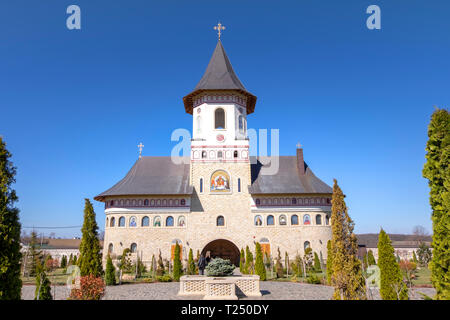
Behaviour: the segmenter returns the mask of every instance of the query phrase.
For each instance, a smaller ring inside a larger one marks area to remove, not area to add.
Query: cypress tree
[[[157,265],[156,274],[157,276],[161,276],[164,275],[164,269],[165,271],[164,265],[161,254],[161,251],[159,251],[159,253]]]
[[[73,264],[73,254],[71,253],[69,257],[68,264],[69,266]]]
[[[413,251],[413,262],[417,264],[418,262],[417,258],[416,253],[417,252]]]
[[[250,250],[248,246],[246,246],[246,251],[245,266],[244,268],[245,274],[253,274],[253,255]]]
[[[152,274],[153,275],[156,270],[156,262],[154,254],[152,256],[150,271]]]
[[[76,255],[74,255],[72,260],[72,264],[75,265],[77,265],[78,261],[76,260],[78,260],[78,256]]]
[[[16,169],[10,160],[11,155],[6,148],[6,144],[0,135],[0,300],[17,300],[21,298],[21,294],[22,282],[20,276],[21,263],[20,240],[21,226],[19,220],[19,210],[13,206],[18,199],[14,189],[12,189],[12,185],[15,181]]]
[[[423,169],[423,176],[428,179],[430,190],[430,203],[432,210],[432,218],[433,229],[432,244],[433,252],[430,266],[432,283],[436,290],[436,299],[441,300],[450,300],[450,165],[450,114],[448,110],[444,109],[436,109],[433,114],[428,129],[428,139],[426,147],[426,162]]]
[[[173,270],[173,279],[178,282],[182,274],[182,267],[180,257],[180,247],[177,240],[175,247],[174,253]]]
[[[47,277],[43,267],[40,262],[41,261],[37,261],[36,270],[36,277],[35,282],[36,280],[35,299],[33,300],[51,300],[53,299],[51,293],[51,287],[49,279]]]
[[[367,254],[368,258],[367,256],[368,260],[368,264],[369,266],[374,265],[376,265],[376,263],[372,250],[369,250]]]
[[[261,250],[261,246],[258,241],[256,244],[255,253],[256,251],[255,273],[260,276],[260,280],[263,281],[265,281],[267,277],[266,274],[266,270],[264,265],[262,249]]]
[[[289,275],[290,268],[290,264],[289,257],[286,251],[285,252],[285,260],[286,274]]]
[[[240,255],[240,266],[239,264],[240,272],[243,274],[245,274],[245,257],[243,248],[241,248]]]
[[[67,266],[67,256],[65,255],[63,255],[61,259],[60,266],[62,268],[66,268]]]
[[[408,300],[408,292],[406,286],[403,282],[403,279],[401,271],[394,254],[394,249],[391,244],[389,236],[381,229],[378,242],[378,265],[380,269],[380,295],[383,300]]]
[[[344,199],[344,195],[337,183],[336,179],[334,179],[333,193],[332,198],[332,240],[331,245],[333,264],[333,273],[331,277],[331,282],[335,289],[333,297],[336,300],[366,300],[366,295],[365,280],[362,273],[361,263],[357,256],[358,248],[356,235],[353,233],[354,223],[348,214],[346,205]]]
[[[116,279],[115,275],[116,271],[109,253],[108,252],[106,266],[105,279],[106,285],[115,285],[116,283]]]
[[[195,273],[195,263],[194,261],[192,248],[191,247],[189,251],[188,262],[188,272],[186,272],[190,275],[194,275]]]
[[[92,275],[99,278],[103,272],[100,251],[100,246],[98,236],[98,228],[93,207],[89,199],[85,199],[84,220],[82,230],[82,238],[80,246],[80,255],[78,263],[80,270],[82,276]]]
[[[331,248],[331,240],[328,240],[327,245],[327,259],[326,268],[327,282],[330,286],[331,284],[331,277],[333,273],[333,256]]]
[[[42,255],[41,251],[37,249],[37,235],[35,231],[31,231],[31,238],[29,246],[29,258],[30,260],[28,264],[29,276],[36,276],[36,273],[37,263],[41,261],[42,257]]]
[[[322,271],[321,269],[321,265],[320,260],[317,253],[315,251],[314,253],[314,270],[316,273],[320,273]]]
[[[277,278],[283,278],[284,276],[283,267],[281,261],[281,253],[279,247],[278,249],[278,253],[276,261],[275,267]]]

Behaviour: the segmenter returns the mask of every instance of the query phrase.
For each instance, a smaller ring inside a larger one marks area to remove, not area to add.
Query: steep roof
[[[106,196],[129,195],[147,195],[151,194],[160,195],[172,195],[177,194],[182,195],[191,194],[193,189],[189,182],[189,158],[186,158],[188,164],[177,164],[173,163],[171,157],[143,157],[138,159],[124,178],[112,187],[104,192],[93,198],[101,202]]]
[[[270,167],[270,164],[262,164],[268,162],[258,158],[254,164],[255,159],[253,158],[251,167],[252,181],[252,185],[248,187],[251,194],[290,194],[307,193],[305,194],[315,193],[332,194],[332,188],[315,176],[309,167],[305,164],[305,171],[302,175],[298,168],[296,156],[279,156],[279,168],[277,173],[273,175],[264,175],[260,173],[261,169],[265,167]]]
[[[192,97],[204,91],[218,90],[237,91],[243,94],[247,97],[247,113],[249,114],[253,112],[256,104],[256,97],[247,91],[246,89],[235,73],[223,47],[221,42],[219,39],[210,61],[204,74],[192,92],[183,98],[186,112],[192,114],[193,104]]]

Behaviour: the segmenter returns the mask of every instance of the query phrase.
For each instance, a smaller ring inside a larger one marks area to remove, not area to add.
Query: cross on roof
[[[139,145],[138,144],[139,152],[139,158],[143,157],[142,156],[142,150],[144,146],[141,141]]]
[[[225,26],[221,26],[223,25],[219,22],[217,26],[214,26],[214,30],[218,30],[218,38],[220,41],[221,34],[221,30],[225,30]]]
[[[298,147],[296,148],[301,148],[302,146],[299,141],[296,146]]]

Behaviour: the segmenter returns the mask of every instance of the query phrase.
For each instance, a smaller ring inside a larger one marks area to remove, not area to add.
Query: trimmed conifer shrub
[[[35,294],[35,299],[33,300],[51,300],[53,299],[51,293],[51,287],[49,279],[47,277],[43,267],[39,261],[37,261],[36,270],[36,276],[35,281],[36,285]]]
[[[61,259],[60,266],[62,268],[66,268],[67,266],[67,256],[65,255],[63,255]]]
[[[276,261],[275,268],[277,278],[282,278],[284,277],[283,266],[281,262],[281,255],[279,247],[277,251],[278,253]]]
[[[158,261],[157,264],[156,275],[159,276],[163,276],[165,270],[163,260],[161,255],[161,251],[159,251]]]
[[[37,263],[41,261],[42,259],[42,253],[41,251],[37,249],[37,235],[35,231],[31,231],[31,238],[29,246],[29,255],[28,253],[29,258],[29,262],[27,267],[29,276],[36,276],[36,273]]]
[[[235,266],[229,261],[231,260],[225,260],[221,258],[213,258],[208,264],[205,269],[208,276],[228,276],[232,275],[235,268]]]
[[[180,278],[182,274],[182,267],[180,257],[180,247],[177,240],[175,247],[174,253],[173,268],[173,277],[174,281],[179,281]]]
[[[110,286],[111,285],[115,285],[116,283],[116,277],[115,275],[116,271],[111,258],[109,254],[108,254],[107,258],[106,269],[105,279],[106,285]]]
[[[432,210],[432,217],[433,231],[432,242],[433,252],[430,266],[432,282],[436,290],[436,299],[441,300],[450,300],[450,274],[449,270],[450,262],[450,112],[446,109],[436,109],[432,115],[428,128],[428,139],[426,147],[426,162],[423,169],[423,176],[428,179],[430,190],[430,203]]]
[[[372,250],[369,250],[367,254],[368,265],[370,266],[372,265],[376,265],[376,261],[373,254]]]
[[[80,255],[78,263],[80,270],[81,276],[92,275],[95,277],[100,277],[103,273],[100,250],[100,245],[98,237],[98,226],[95,218],[96,216],[92,204],[89,199],[85,199],[84,218],[82,229],[82,237],[80,247]]]
[[[240,255],[240,266],[239,264],[240,272],[243,274],[245,274],[245,257],[243,248],[241,248]]]
[[[21,299],[21,294],[22,282],[20,276],[21,262],[22,256],[20,250],[20,240],[21,226],[19,220],[19,211],[14,205],[18,200],[16,193],[12,186],[15,182],[16,169],[10,160],[11,155],[6,148],[6,144],[0,135],[0,300],[17,300]]]
[[[315,272],[318,273],[322,272],[320,260],[318,256],[317,252],[314,252],[314,267],[313,267]]]
[[[253,259],[253,255],[248,246],[246,246],[246,251],[245,266],[244,268],[245,274],[253,274],[254,272],[254,266]]]
[[[331,240],[328,240],[327,245],[327,257],[326,268],[327,282],[330,286],[331,284],[331,279],[333,272],[333,253],[331,249]]]
[[[381,229],[378,242],[378,265],[380,269],[380,295],[383,300],[408,300],[408,291],[406,286],[403,282],[403,279],[399,265],[396,260],[394,252],[389,236]]]
[[[412,257],[413,262],[417,264],[418,262],[417,255],[416,257],[416,253],[417,252],[413,251],[413,259]]]
[[[196,270],[195,262],[193,256],[193,251],[191,247],[189,251],[188,262],[188,267],[187,274],[190,275],[194,275],[196,271],[195,268]]]
[[[265,281],[267,277],[263,259],[263,255],[261,247],[261,245],[257,241],[255,250],[256,254],[255,271],[256,275],[259,275],[261,281]]]

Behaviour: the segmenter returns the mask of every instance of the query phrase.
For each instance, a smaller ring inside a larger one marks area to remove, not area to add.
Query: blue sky
[[[123,177],[138,157],[137,143],[144,142],[144,156],[169,155],[174,143],[170,141],[171,132],[177,128],[191,129],[191,115],[185,113],[181,98],[192,90],[203,74],[217,41],[213,26],[220,20],[226,27],[221,39],[236,72],[248,90],[258,97],[255,113],[248,117],[248,127],[258,129],[280,128],[280,154],[294,156],[297,140],[303,144],[306,161],[318,177],[330,185],[335,177],[345,193],[349,212],[356,224],[356,232],[378,232],[381,226],[391,233],[409,233],[415,225],[422,225],[431,231],[427,181],[422,176],[428,123],[435,106],[448,108],[450,99],[450,35],[450,3],[446,1],[379,0],[339,1],[172,1],[102,1],[70,0],[26,1],[17,0],[0,2],[0,133],[6,141],[18,170],[16,188],[19,198],[20,217],[24,226],[81,226],[85,196],[91,198],[110,187]],[[67,30],[66,25],[66,9],[71,3],[81,7],[81,30]],[[381,7],[381,30],[368,30],[366,9],[371,3]],[[79,229],[42,230],[45,234],[54,231],[59,236],[80,235]],[[97,218],[102,230],[104,224],[103,203],[94,202]]]

